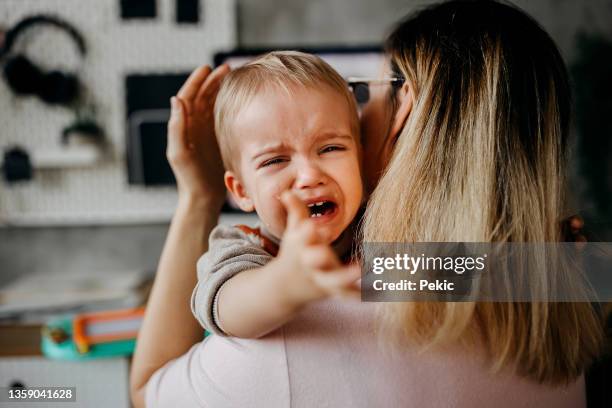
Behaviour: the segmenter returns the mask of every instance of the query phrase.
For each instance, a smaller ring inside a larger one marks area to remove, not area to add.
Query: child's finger
[[[312,245],[321,242],[321,237],[319,232],[314,224],[308,220],[303,220],[298,226],[290,230],[299,241],[303,245]]]
[[[310,213],[307,207],[295,194],[290,191],[286,191],[281,194],[280,199],[281,203],[283,204],[287,212],[287,229],[295,229],[303,221],[309,218]]]
[[[361,290],[356,286],[352,286],[350,287],[342,290],[335,294],[334,296],[344,299],[361,300]]]
[[[302,263],[310,269],[324,271],[330,271],[335,269],[341,267],[341,263],[338,257],[328,245],[310,245],[301,251]]]
[[[361,277],[361,270],[359,264],[354,264],[349,266],[344,266],[333,271],[318,271],[313,273],[313,279],[316,284],[327,293],[330,295],[345,295],[350,292],[354,292],[358,291],[356,283]]]

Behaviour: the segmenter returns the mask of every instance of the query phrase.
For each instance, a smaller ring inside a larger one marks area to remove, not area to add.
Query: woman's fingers
[[[230,71],[229,65],[223,64],[215,69],[205,80],[198,90],[196,97],[196,101],[207,101],[214,102],[214,98],[215,98],[220,86],[222,81],[225,77]]]
[[[573,215],[562,221],[561,226],[562,230],[563,238],[566,242],[587,242],[587,240],[583,233],[584,222],[582,218],[577,215]]]
[[[188,102],[195,98],[202,85],[205,81],[211,72],[211,67],[207,65],[199,67],[193,71],[181,88],[177,94],[183,101]]]
[[[166,153],[169,161],[171,162],[176,158],[177,154],[183,150],[188,148],[187,143],[188,145],[185,129],[184,106],[183,102],[177,97],[171,97],[171,115],[168,124],[168,137]]]
[[[584,222],[581,217],[577,215],[574,215],[569,218],[569,223],[571,231],[576,234],[580,232],[584,226]]]
[[[290,191],[286,191],[281,194],[280,199],[281,202],[284,206],[287,212],[287,220],[286,227],[289,231],[297,228],[302,221],[309,219],[310,213],[307,207],[295,194]]]

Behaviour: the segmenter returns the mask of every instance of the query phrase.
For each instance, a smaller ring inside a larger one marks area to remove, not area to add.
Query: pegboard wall
[[[120,0],[0,0],[0,26],[8,28],[26,16],[45,13],[57,16],[73,24],[85,38],[88,50],[86,58],[81,60],[76,47],[64,32],[51,27],[35,28],[24,33],[11,52],[20,51],[44,69],[61,69],[76,72],[96,106],[96,120],[103,127],[110,146],[110,154],[99,164],[89,167],[68,169],[36,170],[33,180],[10,185],[0,181],[0,225],[61,225],[153,222],[169,220],[176,203],[175,187],[149,187],[128,185],[126,158],[126,104],[125,77],[129,74],[167,74],[188,72],[203,63],[213,64],[213,53],[234,48],[236,41],[235,1],[231,0],[200,0],[200,18],[197,24],[177,24],[175,20],[175,0],[157,0],[156,18],[121,20]],[[59,148],[61,130],[74,119],[74,113],[66,108],[49,106],[34,97],[18,97],[12,94],[4,81],[0,81],[0,150],[16,145],[23,146],[26,150]]]

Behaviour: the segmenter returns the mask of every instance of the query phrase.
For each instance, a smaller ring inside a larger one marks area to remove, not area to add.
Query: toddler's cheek
[[[269,233],[273,234],[277,238],[281,238],[284,232],[286,224],[286,219],[287,215],[285,210],[278,198],[270,201],[262,208],[260,215],[265,226]]]

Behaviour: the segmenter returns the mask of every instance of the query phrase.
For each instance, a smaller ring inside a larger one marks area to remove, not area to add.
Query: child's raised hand
[[[287,223],[278,258],[284,265],[288,274],[292,277],[289,287],[289,295],[299,303],[303,303],[329,296],[355,297],[360,295],[356,282],[360,277],[360,269],[358,265],[343,266],[329,244],[330,238],[323,235],[310,218],[310,212],[304,203],[298,199],[296,195],[287,191],[281,196],[281,200],[287,211]]]

